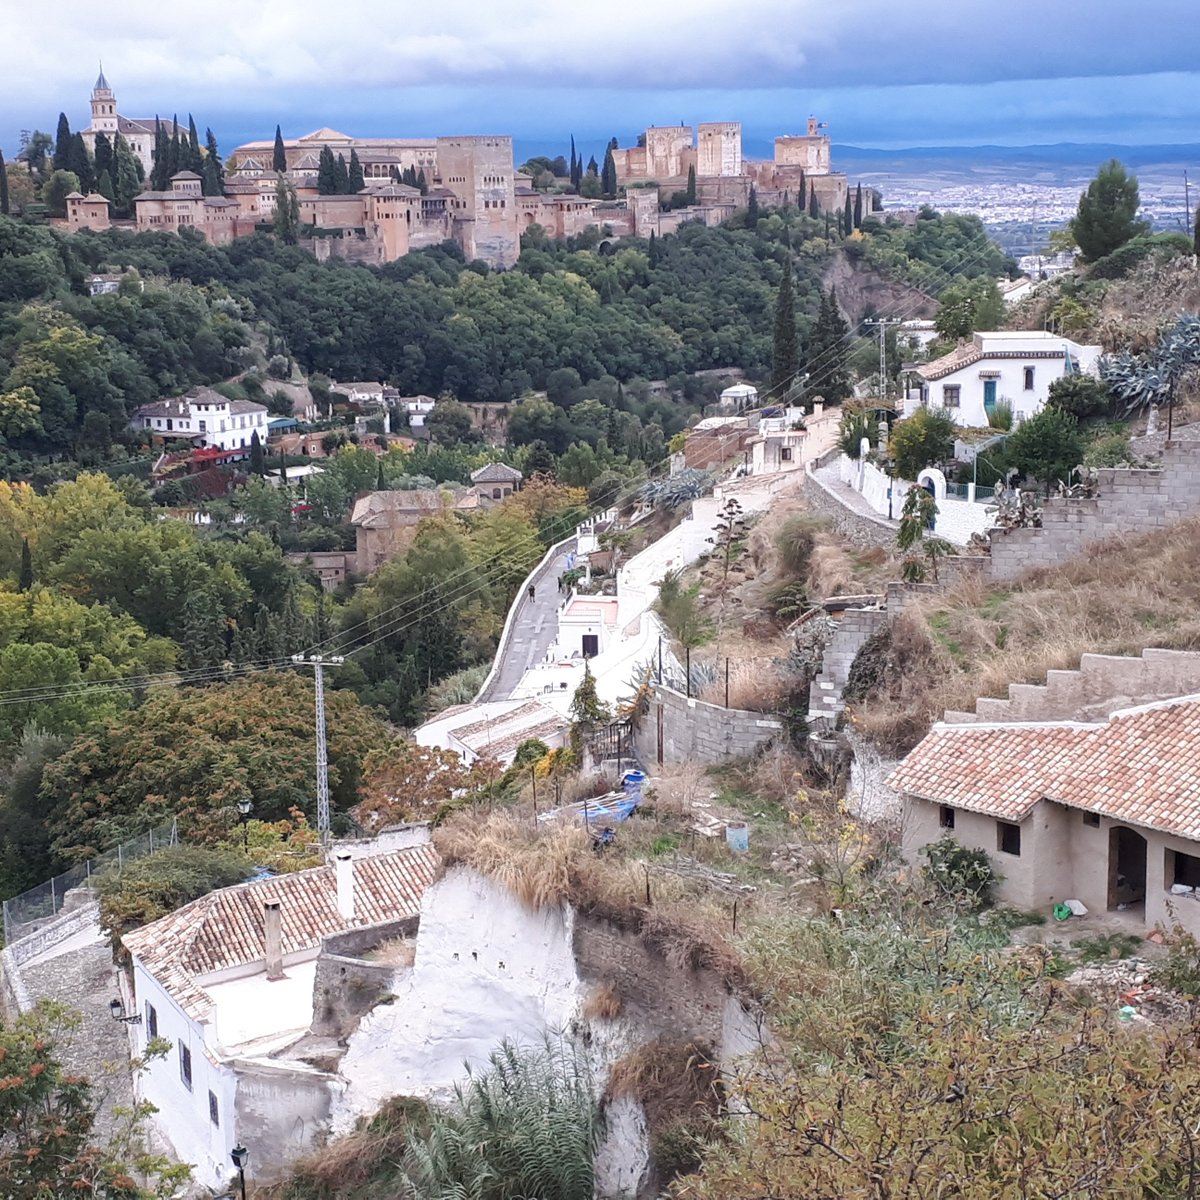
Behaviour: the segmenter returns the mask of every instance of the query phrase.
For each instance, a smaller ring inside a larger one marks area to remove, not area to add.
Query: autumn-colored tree
[[[141,1150],[142,1133],[152,1107],[142,1103],[116,1112],[116,1125],[102,1138],[95,1129],[98,1098],[92,1081],[63,1068],[63,1044],[76,1034],[80,1017],[63,1006],[43,1001],[34,1010],[0,1026],[0,1194],[10,1200],[150,1200],[177,1195],[189,1179],[189,1168]],[[135,1070],[166,1051],[166,1042],[152,1041],[145,1059],[134,1062]]]

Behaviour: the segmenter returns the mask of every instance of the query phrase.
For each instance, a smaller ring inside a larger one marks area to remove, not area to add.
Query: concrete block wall
[[[943,720],[953,723],[1097,720],[1118,709],[1189,694],[1200,694],[1200,652],[1147,649],[1139,656],[1082,655],[1079,670],[1049,670],[1045,684],[1010,683],[1008,698],[979,698],[974,712],[947,711]]]
[[[635,748],[642,765],[649,766],[693,762],[709,765],[747,757],[784,731],[782,719],[762,713],[724,707],[701,701],[660,684],[654,686],[648,710],[635,728]],[[659,732],[661,727],[661,753],[659,757]]]
[[[879,606],[874,608],[848,609],[843,612],[838,627],[824,653],[821,671],[810,685],[809,706],[809,726],[833,727],[844,708],[842,693],[854,660],[862,646],[874,633],[887,626],[893,615],[888,607]]]

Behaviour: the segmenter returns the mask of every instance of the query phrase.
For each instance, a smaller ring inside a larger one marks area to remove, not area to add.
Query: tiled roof
[[[982,350],[971,341],[957,347],[950,353],[917,368],[917,373],[926,380],[936,380],[983,359]]]
[[[890,777],[891,787],[914,796],[1006,819],[1021,820],[1041,798],[1195,840],[1200,840],[1200,696],[1190,696],[1116,712],[1101,724],[1076,723],[936,726]]]
[[[357,859],[354,863],[355,887],[355,919],[347,922],[337,910],[335,869],[330,865],[217,890],[160,919],[123,936],[123,945],[193,1018],[205,1019],[213,1002],[198,979],[216,972],[265,961],[264,903],[273,899],[280,903],[282,955],[317,948],[322,938],[354,926],[368,925],[418,914],[422,894],[433,881],[440,859],[430,843],[383,855]]]
[[[388,527],[393,515],[417,512],[423,514],[440,512],[443,507],[442,491],[433,489],[414,489],[412,490],[376,491],[361,497],[355,502],[350,520],[352,524],[370,527]]]
[[[497,462],[487,464],[471,473],[470,478],[473,483],[494,483],[519,482],[523,477],[522,472],[515,468],[503,463]]]
[[[500,756],[518,746],[528,738],[549,736],[567,727],[569,722],[552,709],[538,701],[531,701],[508,712],[460,726],[451,730],[453,738],[475,752]]]

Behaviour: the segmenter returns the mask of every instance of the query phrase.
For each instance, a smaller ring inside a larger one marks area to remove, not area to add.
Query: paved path
[[[830,490],[844,507],[861,515],[866,516],[883,525],[899,529],[899,522],[880,514],[852,487],[841,480],[838,466],[836,462],[818,468],[813,472],[816,478]],[[902,498],[897,504],[897,512],[902,502]]]
[[[498,648],[499,669],[479,697],[480,701],[507,699],[520,683],[526,671],[545,656],[557,634],[557,609],[563,598],[557,590],[557,579],[567,568],[567,555],[575,548],[573,542],[542,567],[535,580],[535,598],[531,601],[525,588],[519,593],[513,604],[514,613],[510,639]]]

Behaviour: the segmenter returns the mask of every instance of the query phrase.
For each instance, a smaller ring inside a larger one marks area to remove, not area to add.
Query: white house
[[[415,429],[424,427],[426,415],[433,410],[436,404],[435,399],[423,394],[412,396],[400,397],[398,402],[400,406],[408,415],[410,427]]]
[[[465,765],[470,766],[480,757],[494,758],[505,766],[510,765],[520,745],[531,738],[539,739],[552,749],[565,745],[569,731],[569,721],[553,709],[537,700],[517,700],[508,699],[471,704],[455,705],[442,711],[414,731],[414,739],[420,745],[454,751],[460,755]]]
[[[755,407],[758,402],[758,391],[754,386],[744,383],[739,383],[726,388],[720,393],[719,404],[723,411],[741,412]]]
[[[273,1058],[306,1034],[313,1021],[316,968],[323,938],[358,928],[417,916],[422,895],[435,876],[440,859],[429,844],[367,858],[339,855],[335,864],[217,890],[123,937],[130,958],[137,1022],[133,1027],[136,1054],[143,1054],[148,1040],[161,1037],[172,1044],[167,1058],[153,1060],[138,1080],[139,1098],[155,1105],[154,1122],[180,1160],[193,1164],[197,1184],[221,1188],[231,1175],[230,1152],[239,1141],[254,1146],[258,1169],[283,1166],[321,1132],[332,1098],[327,1075],[299,1060]]]
[[[265,447],[268,433],[268,411],[266,406],[250,401],[232,401],[207,387],[195,387],[183,396],[159,400],[139,407],[130,423],[133,429],[150,431],[155,439],[166,441],[190,441],[198,447],[231,450],[249,447],[255,432]]]
[[[961,426],[987,428],[990,415],[999,403],[1011,404],[1014,420],[1020,421],[1041,411],[1047,401],[1051,382],[1065,375],[1082,372],[1094,374],[1103,349],[1097,345],[1081,345],[1069,339],[1044,331],[977,332],[970,341],[963,340],[953,352],[915,369],[921,381],[920,398],[905,404],[905,415],[910,415],[917,405],[947,409]]]
[[[787,407],[777,415],[760,417],[756,435],[746,444],[750,454],[750,474],[756,476],[801,469],[809,462],[829,450],[836,444],[840,422],[839,410],[835,408],[827,411],[822,402],[816,402],[812,414],[806,414],[802,408]]]

